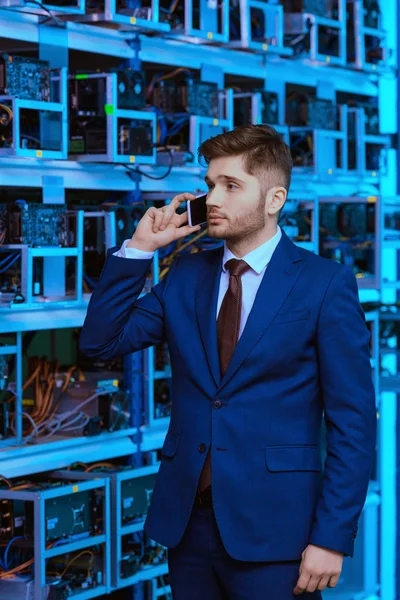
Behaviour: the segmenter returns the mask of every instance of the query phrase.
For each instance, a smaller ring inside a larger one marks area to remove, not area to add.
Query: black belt
[[[212,507],[212,490],[211,485],[201,491],[197,488],[195,500],[193,506],[196,508],[203,508]]]

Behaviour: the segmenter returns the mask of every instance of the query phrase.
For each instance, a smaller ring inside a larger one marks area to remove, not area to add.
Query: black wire
[[[51,11],[46,7],[38,0],[29,0],[29,2],[35,4],[39,6],[49,15],[49,19],[46,19],[46,21],[43,21],[42,20],[42,24],[46,22],[48,20],[50,19],[54,21],[57,26],[65,28],[66,24],[61,21],[55,17]]]
[[[189,151],[190,150],[186,150],[187,153],[191,155],[191,162],[194,162],[194,156],[193,152]]]
[[[158,146],[161,147],[166,147],[164,148],[168,151],[170,158],[170,163],[168,169],[165,174],[164,174],[160,177],[155,177],[148,174],[144,172],[139,169],[134,169],[130,168],[127,164],[124,164],[125,168],[130,172],[139,174],[149,178],[153,180],[161,180],[167,177],[170,173],[172,169],[173,165],[173,157],[171,149],[165,146]]]

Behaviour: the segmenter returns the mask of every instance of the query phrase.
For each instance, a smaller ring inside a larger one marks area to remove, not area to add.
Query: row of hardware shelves
[[[256,0],[245,0],[217,5],[201,4],[197,7],[192,0],[186,0],[181,3],[175,2],[170,5],[153,0],[150,7],[139,4],[131,8],[117,0],[105,0],[90,8],[85,15],[85,0],[79,0],[66,8],[61,4],[40,5],[28,0],[2,0],[0,5],[13,11],[31,12],[52,17],[51,23],[61,28],[70,25],[69,21],[88,22],[96,26],[107,25],[124,32],[142,32],[171,38],[190,43],[226,47],[250,52],[288,57],[305,55],[312,61],[323,65],[348,66],[356,69],[374,72],[387,68],[390,58],[386,32],[384,28],[386,11],[366,8],[366,0],[338,0],[321,12],[308,6],[302,11],[284,10],[284,6],[276,2],[260,2]]]
[[[4,594],[7,589],[14,597],[21,584],[35,589],[31,593],[38,600],[46,598],[51,588],[57,594],[68,592],[79,600],[84,600],[166,575],[168,571],[166,548],[147,538],[143,532],[144,521],[149,507],[157,473],[159,468],[159,463],[133,469],[108,462],[102,462],[88,465],[80,461],[77,465],[78,469],[71,463],[67,470],[41,472],[21,480],[11,480],[2,476],[2,488],[0,492],[2,538],[7,547],[0,573],[0,594]],[[13,581],[5,580],[2,576],[7,569],[18,576],[20,569],[10,557],[13,551],[20,546],[31,553],[33,565],[31,574]],[[78,561],[79,557],[87,563],[84,568]]]
[[[26,160],[5,156],[1,161],[0,186],[10,188],[18,188],[23,180],[24,187],[42,189],[44,193],[51,187],[53,180],[62,194],[66,190],[92,190],[116,192],[124,191],[133,192],[139,188],[137,182],[133,181],[123,164],[108,164],[82,163],[65,160],[54,161],[33,158]],[[360,188],[370,195],[378,195],[379,173],[367,177],[352,171],[334,176],[326,172],[327,177],[322,181],[316,176],[299,168],[293,172],[290,194],[296,194],[304,192],[325,196],[348,196],[359,192]],[[191,190],[204,189],[205,169],[200,167],[176,165],[162,181],[162,189],[160,183],[145,176],[140,177],[140,189],[146,193],[168,193]],[[146,174],[159,178],[166,174],[167,166],[146,166],[140,168]]]
[[[157,56],[157,63],[167,65],[177,65],[187,68],[200,69],[203,64],[212,64],[223,69],[225,73],[263,79],[267,76],[273,79],[292,80],[296,83],[315,87],[322,74],[320,69],[316,70],[314,61],[302,56],[289,60],[276,55],[270,56],[268,52],[264,56],[227,48],[203,44],[199,53],[199,45],[172,39],[135,34],[139,42],[139,51],[136,42],[132,44],[132,34],[122,33],[109,28],[95,27],[83,24],[67,22],[64,30],[44,24],[39,25],[38,18],[27,14],[12,14],[0,11],[0,34],[2,38],[18,40],[36,45],[44,44],[74,51],[88,52],[98,54],[100,48],[103,55],[114,56],[126,60],[138,59],[151,64]],[[369,72],[359,71],[348,68],[335,67],[334,73],[335,85],[339,90],[355,93],[363,93],[370,96],[377,96],[379,92],[377,84],[379,77],[377,71]],[[395,80],[394,63],[391,71],[384,75]],[[330,71],[326,71],[323,76],[330,77]]]
[[[347,561],[344,566],[340,584],[337,589],[331,592],[332,598],[347,598],[367,593],[370,595],[379,593],[378,555],[378,514],[380,503],[380,496],[375,483],[371,482],[366,504],[361,517],[360,533],[356,542],[358,560],[356,569],[353,562]],[[157,423],[150,427],[142,427],[142,442],[140,446],[140,452],[154,451],[161,448],[168,424]],[[126,579],[113,584],[117,588],[135,584],[148,579],[151,593],[158,594],[155,581],[159,575],[168,572],[164,564],[159,567],[153,568],[141,573],[137,573]],[[78,596],[80,600],[106,593],[104,588],[98,587],[94,590],[86,591]],[[372,324],[376,337],[376,325],[379,317],[377,312],[369,312],[366,320]],[[170,372],[167,370],[154,373],[158,379],[170,376]],[[133,525],[129,531],[130,533],[139,529],[139,525]],[[10,476],[15,465],[10,465]],[[155,444],[154,433],[159,438]],[[64,459],[64,466],[71,462]],[[165,588],[161,588],[160,594],[165,593]],[[104,446],[109,449],[108,441]],[[122,529],[120,533],[122,535],[126,530]],[[110,458],[110,452],[107,452],[107,457]],[[155,349],[148,349],[149,353]],[[40,465],[35,465],[37,470]],[[375,356],[375,362],[373,366],[377,364]],[[38,585],[36,579],[34,585]],[[79,549],[84,548],[83,544]],[[68,472],[67,477],[71,477]]]
[[[105,370],[103,376],[97,375],[87,388],[87,393],[84,387],[75,401],[70,400],[67,406],[72,413],[61,412],[51,423],[42,425],[30,433],[23,433],[23,418],[28,418],[22,399],[22,333],[16,333],[16,346],[2,346],[0,356],[7,357],[14,355],[16,359],[16,384],[8,384],[14,395],[14,403],[15,437],[10,437],[4,428],[10,417],[8,411],[2,417],[3,438],[1,442],[0,461],[0,472],[3,467],[7,473],[30,467],[33,473],[45,454],[51,452],[52,462],[56,468],[77,451],[86,456],[94,450],[102,455],[116,456],[131,452],[135,446],[143,453],[160,447],[169,425],[171,402],[170,380],[171,374],[167,349],[163,346],[147,348],[138,358],[144,362],[138,369],[138,373],[143,373],[142,390],[135,394],[135,398],[142,398],[143,405],[140,411],[140,423],[130,424],[124,419],[117,430],[110,428],[108,434],[100,429],[84,436],[84,428],[76,437],[69,434],[68,430],[74,428],[66,424],[67,417],[78,415],[78,409],[102,395],[108,404],[117,398],[118,386],[111,381],[112,377]],[[377,397],[377,408],[380,402],[380,384],[385,378],[380,376],[379,331],[379,311],[366,311],[366,320],[371,332],[371,364]],[[128,418],[131,412],[130,408],[122,409],[119,402],[117,410],[125,410]],[[56,427],[61,420],[65,424],[59,431]],[[102,440],[107,440],[107,447],[101,448]],[[95,416],[95,409],[88,414]]]
[[[6,242],[0,245],[2,291],[0,295],[1,333],[19,332],[52,327],[55,322],[57,328],[77,326],[83,322],[89,296],[84,290],[86,245],[84,232],[88,229],[90,220],[103,223],[96,234],[104,236],[103,244],[107,250],[120,244],[133,233],[134,227],[131,205],[111,205],[108,210],[69,210],[65,205],[16,201],[0,208],[3,240],[7,234]],[[296,197],[287,200],[280,222],[290,238],[301,247],[346,264],[354,270],[363,302],[371,291],[378,292],[397,283],[383,279],[381,271],[382,251],[387,241],[400,243],[399,211],[395,199],[383,198],[382,204],[379,196],[337,196],[319,197],[309,194],[301,193]],[[157,253],[144,290],[157,283],[159,270]],[[168,194],[149,195],[161,202],[169,202]],[[123,226],[117,242],[117,217],[119,228],[123,217]]]
[[[63,204],[40,203],[29,203],[20,200],[2,206],[3,235],[8,228],[9,243],[3,243],[0,247],[3,258],[2,265],[7,262],[7,268],[19,258],[21,264],[18,293],[13,299],[3,291],[1,298],[3,311],[10,324],[4,321],[0,331],[7,332],[28,330],[17,326],[18,319],[8,313],[15,311],[21,313],[21,320],[27,316],[27,312],[36,309],[52,322],[53,316],[59,321],[57,327],[71,326],[71,320],[66,324],[59,318],[61,313],[52,313],[50,309],[86,309],[89,296],[82,292],[81,276],[84,268],[86,244],[84,233],[89,227],[88,221],[104,222],[96,235],[102,235],[106,250],[116,245],[116,221],[118,217],[118,231],[121,226],[120,219],[124,216],[124,228],[118,244],[131,235],[135,225],[129,219],[140,217],[129,208],[136,205],[113,204],[106,210],[70,210]],[[288,199],[280,222],[291,239],[301,247],[347,264],[355,270],[360,290],[380,290],[397,284],[382,277],[380,266],[382,250],[395,249],[400,243],[398,197],[380,197],[376,195],[332,196],[317,196],[313,194],[293,192],[293,197]],[[76,260],[76,288],[73,293],[68,289],[66,294],[62,273],[63,261],[67,259]],[[167,192],[144,193],[140,205],[145,210],[143,202],[167,202],[176,194]],[[46,276],[43,280],[33,276],[33,262],[39,259],[44,260]],[[368,258],[361,256],[349,265],[349,254],[369,254]],[[79,321],[80,312],[65,313],[66,318]],[[41,329],[39,315],[33,318],[32,326]],[[158,281],[157,268],[155,263],[152,276],[153,285]],[[356,269],[357,260],[364,262],[364,267]],[[52,223],[43,231],[43,222]],[[346,249],[346,257],[341,255]],[[367,260],[369,267],[364,268]]]
[[[283,46],[282,34],[284,30],[281,23],[276,31],[277,44],[264,42],[254,44],[246,24],[240,31],[240,39],[226,48],[213,31],[204,27],[200,35],[186,24],[184,35],[174,33],[168,38],[160,27],[160,37],[148,37],[143,31],[154,32],[157,28],[150,21],[130,15],[119,16],[116,4],[110,2],[102,17],[110,23],[118,23],[119,32],[96,25],[97,14],[90,25],[68,21],[61,28],[38,23],[44,19],[7,9],[7,17],[0,18],[0,32],[4,30],[5,38],[25,39],[40,44],[45,40],[65,48],[98,52],[99,46],[105,54],[131,59],[139,56],[132,48],[132,32],[140,32],[140,60],[152,62],[157,54],[157,62],[201,69],[202,62],[208,61],[221,66],[225,73],[239,74],[265,79],[282,77],[295,83],[316,86],[324,67],[324,77],[335,77],[335,89],[375,96],[379,94],[380,65],[365,62],[364,46],[365,36],[380,38],[385,65],[389,64],[385,32],[380,36],[377,28],[366,29],[364,23],[358,22],[360,40],[351,66],[347,61],[343,25],[312,15],[313,30],[309,49],[300,53],[288,52]],[[168,425],[168,417],[160,417],[154,405],[154,381],[161,381],[172,376],[168,366],[163,370],[154,369],[155,349],[150,347],[143,354],[148,376],[145,388],[146,423],[139,428],[133,427],[122,431],[101,434],[90,439],[59,440],[27,446],[5,447],[0,453],[6,476],[24,475],[27,464],[34,474],[45,464],[52,469],[66,468],[78,455],[85,462],[95,455],[100,460],[129,455],[138,452],[155,452],[162,446]],[[58,175],[58,187],[95,187],[100,184],[106,189],[137,190],[124,167],[67,161],[65,152],[62,161],[37,159],[31,153],[29,162],[8,155],[2,158],[4,169],[0,179],[6,185],[14,185],[18,181],[12,173],[22,173],[28,185],[43,186],[43,176]],[[350,598],[376,599],[380,596],[378,566],[378,528],[380,504],[380,492],[376,482],[371,482],[366,505],[362,514],[359,535],[356,541],[357,564],[346,560],[338,589],[329,591],[332,598],[346,600]],[[365,148],[359,152],[361,168],[355,172],[337,170],[333,164],[334,153],[326,151],[329,144],[341,144],[347,134],[343,131],[328,135],[329,142],[323,132],[312,133],[314,147],[321,149],[321,142],[325,150],[315,170],[294,172],[292,187],[313,192],[319,184],[321,197],[349,196],[350,186],[357,194],[361,183],[370,185],[370,197],[378,196],[379,169],[365,170]],[[27,310],[22,305],[2,313],[0,326],[5,332],[18,331],[16,345],[11,348],[16,354],[22,346],[20,332],[24,331],[63,327],[78,327],[82,325],[89,296],[80,291],[80,306],[57,307],[39,303]],[[163,189],[174,192],[184,176],[189,189],[202,189],[204,172],[196,167],[174,166],[169,176],[162,181]],[[165,594],[165,586],[157,587],[157,575],[168,572],[165,564],[122,580],[119,571],[109,581],[109,590],[134,584],[143,579],[151,578],[151,599]],[[339,54],[335,57],[320,52],[318,33],[328,26],[340,36]],[[278,21],[284,16],[280,7],[271,9],[270,3],[240,2],[242,12],[251,8],[281,11]],[[371,361],[376,389],[379,389],[379,353],[375,342]],[[379,339],[379,314],[375,312],[366,314],[375,339]],[[165,165],[147,165],[141,169],[149,175],[162,176],[166,170]],[[142,176],[140,186],[144,191],[157,192],[160,184]],[[318,251],[318,226],[314,240],[296,242],[307,249]],[[381,222],[378,237],[383,248],[400,244],[397,240],[386,241]],[[379,292],[397,283],[380,280],[376,287]],[[80,593],[79,599],[97,596],[100,589]],[[390,145],[390,139],[382,137],[364,142]],[[103,155],[104,160],[114,160],[118,152]],[[299,26],[292,22],[293,27],[305,28],[305,20],[302,15]],[[138,524],[128,525],[133,533],[142,527]],[[366,296],[370,290],[360,288],[360,297]],[[82,16],[86,8],[81,0],[79,10]],[[186,1],[185,8],[187,15],[192,5]],[[10,27],[10,23],[21,23],[21,28]],[[132,161],[129,154],[127,162],[138,164],[135,156]],[[127,530],[112,528],[118,535]],[[51,6],[56,16],[62,12]],[[26,8],[35,9],[33,4],[26,3]],[[116,563],[112,557],[111,571]],[[56,250],[63,256],[63,249]],[[298,30],[292,30],[300,38]],[[8,164],[12,170],[7,174]]]
[[[0,310],[1,315],[0,333],[8,333],[82,326],[90,294],[83,290],[86,249],[84,232],[88,227],[88,220],[104,223],[96,235],[104,235],[105,249],[116,246],[116,220],[131,218],[129,205],[115,205],[106,210],[70,210],[63,205],[45,204],[23,204],[19,202],[9,205],[9,214],[3,212],[3,230],[9,228],[9,236],[20,218],[20,226],[24,233],[23,243],[3,243],[0,247],[1,266],[5,274],[14,265],[18,275],[19,287],[2,287]],[[377,196],[334,196],[320,197],[302,192],[297,194],[297,199],[288,199],[282,217],[281,224],[291,239],[301,247],[346,264],[354,269],[359,287],[361,301],[375,300],[383,290],[399,287],[399,282],[388,280],[381,270],[382,253],[400,246],[400,223],[397,197],[381,199]],[[27,223],[41,223],[47,220],[52,224],[47,229],[44,237],[37,240],[29,237]],[[155,194],[144,194],[144,198],[166,202],[175,194],[159,193]],[[158,281],[158,263],[154,262],[146,286],[153,285]],[[123,233],[124,239],[131,235],[135,224],[125,221]],[[43,269],[38,271],[37,260],[42,261]],[[71,280],[71,263],[74,275]]]
[[[50,586],[60,589],[69,589],[78,600],[96,597],[143,582],[149,582],[146,598],[152,600],[169,591],[169,585],[157,586],[157,579],[168,573],[166,548],[144,538],[143,529],[160,463],[135,468],[123,467],[109,463],[86,464],[79,462],[65,470],[41,472],[34,477],[13,481],[3,478],[9,487],[0,489],[1,519],[4,540],[8,546],[4,559],[7,567],[12,565],[12,548],[30,547],[34,563],[32,575],[24,579],[34,587],[35,598],[41,600]],[[347,598],[355,598],[357,594],[379,593],[378,554],[378,526],[381,503],[379,491],[375,483],[370,481],[366,502],[360,517],[360,527],[355,543],[355,558],[351,561],[345,561],[338,587],[329,591],[331,597],[337,600],[347,593]],[[5,580],[0,578],[0,593],[14,588]],[[83,565],[77,561],[81,558]]]
[[[86,163],[126,163],[127,177],[155,177],[150,172],[136,170],[135,165],[168,166],[168,174],[178,165],[188,167],[204,167],[195,155],[200,144],[211,136],[231,130],[244,123],[272,125],[291,149],[293,158],[293,174],[313,176],[318,181],[329,183],[336,177],[355,177],[373,183],[386,172],[387,155],[392,145],[391,135],[381,133],[379,123],[379,106],[349,100],[349,105],[335,98],[335,90],[331,90],[329,97],[318,97],[318,89],[304,94],[299,87],[288,104],[288,91],[281,85],[278,91],[220,89],[217,82],[194,80],[191,75],[178,87],[171,81],[172,88],[158,88],[155,105],[146,104],[145,94],[152,93],[153,82],[146,90],[144,76],[138,71],[122,70],[106,73],[68,75],[65,66],[49,77],[49,93],[45,101],[27,97],[32,95],[39,98],[42,93],[39,86],[36,91],[20,89],[20,84],[15,85],[14,94],[25,94],[26,98],[9,95],[0,95],[1,128],[4,139],[0,157],[73,160]],[[21,77],[27,69],[42,70],[44,79],[48,70],[43,62],[35,64],[22,57],[8,57],[17,65],[8,77]],[[166,143],[179,133],[184,139],[179,152],[173,152]],[[134,86],[139,90],[131,95],[126,86]],[[182,102],[185,113],[176,112]],[[219,72],[218,80],[223,82],[223,73]],[[168,78],[182,70],[177,69]],[[187,95],[186,101],[179,98]]]
[[[111,585],[110,503],[109,480],[98,477],[97,481],[85,482],[78,486],[73,484],[56,486],[45,489],[40,480],[35,488],[35,483],[16,485],[17,490],[0,490],[0,496],[2,503],[2,520],[4,524],[9,518],[9,533],[11,540],[15,538],[14,532],[22,528],[23,535],[18,537],[32,536],[34,555],[34,596],[39,600],[46,596],[46,588],[49,584],[46,574],[46,561],[73,552],[87,551],[94,546],[99,545],[103,548],[101,564],[93,581],[82,586],[82,593],[76,596],[82,600],[109,592]],[[94,526],[87,533],[103,530],[103,532],[69,542],[64,545],[62,536],[54,542],[53,529],[68,527],[68,516],[72,523],[71,532],[79,531],[89,508],[86,504],[94,491],[101,496],[101,507],[96,506],[100,523]],[[61,524],[63,499],[69,503],[65,507],[69,513],[65,515],[67,524]],[[18,502],[23,503],[24,512],[18,517],[15,513]],[[55,508],[51,519],[47,514],[52,504]],[[76,503],[72,499],[72,494],[77,494]],[[12,589],[8,583],[2,583],[3,591],[5,585]],[[85,587],[91,589],[84,591]]]
[[[145,390],[145,400],[149,409],[148,423],[141,427],[141,439],[137,448],[142,452],[149,452],[158,450],[162,445],[168,425],[168,419],[164,418],[159,419],[154,418],[155,412],[151,413],[151,398],[149,390]],[[374,570],[369,569],[367,574],[361,570],[360,573],[364,573],[362,577],[364,578],[362,583],[359,581],[351,591],[355,593],[361,593],[364,589],[368,589],[371,594],[373,590],[378,593],[377,583],[378,579],[377,572],[375,580]],[[370,537],[368,537],[368,543],[364,541],[363,552],[368,548],[368,563],[364,564],[377,564],[376,555],[372,563],[371,553],[377,552],[375,543],[371,549]],[[374,332],[374,337],[376,340],[377,324],[379,317],[378,312],[367,313],[367,321],[370,322]],[[167,367],[165,370],[159,370],[153,373],[155,379],[169,378],[171,374]],[[368,536],[373,534],[374,530],[376,535],[376,513],[375,517],[368,521]],[[374,353],[372,365],[374,369],[374,381],[377,382],[377,370],[378,360],[376,354],[376,346],[374,346]],[[355,573],[347,575],[345,570],[342,580],[344,585],[352,585],[352,577],[356,577]],[[376,494],[369,494],[366,506],[369,506],[370,500],[373,506],[378,506],[375,501],[380,496]],[[313,199],[303,199],[303,203],[308,207],[312,207],[313,203]],[[2,453],[4,453],[4,464],[9,463],[7,458],[9,451],[5,447]],[[65,466],[70,462],[65,459],[60,457],[60,467]],[[154,349],[148,349],[144,354],[148,353],[148,357],[154,358]],[[368,204],[379,206],[379,202],[377,203],[375,198],[370,198]],[[15,463],[10,462],[10,473],[15,473]],[[344,587],[337,591],[343,594],[347,593],[347,588]],[[32,467],[35,471],[40,468],[38,463]],[[151,382],[152,378],[150,373],[148,373],[147,381]],[[123,434],[123,439],[127,439],[128,431]],[[314,220],[314,225],[318,232],[318,223]],[[136,583],[138,578],[131,580],[131,584]],[[109,450],[108,440],[104,446]],[[368,514],[372,514],[373,510],[379,510],[376,508],[368,512]],[[114,434],[110,434],[110,440],[114,438]],[[137,433],[137,430],[133,430],[129,433]],[[110,458],[110,451],[106,454]],[[29,457],[29,463],[31,463],[31,457]],[[365,509],[363,515],[367,513]],[[28,452],[25,457],[29,456]],[[378,213],[382,212],[378,209]],[[126,581],[126,585],[130,585]],[[154,578],[157,575],[153,574]],[[154,583],[151,587],[154,588]],[[77,455],[75,450],[75,457]],[[75,449],[78,447],[76,444]],[[29,452],[28,448],[25,449]],[[83,456],[89,456],[87,454]],[[151,419],[151,414],[153,415]]]

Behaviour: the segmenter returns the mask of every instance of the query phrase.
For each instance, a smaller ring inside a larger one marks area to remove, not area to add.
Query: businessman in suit
[[[139,299],[155,250],[200,229],[187,225],[187,213],[176,213],[182,202],[195,198],[191,193],[178,194],[167,207],[148,209],[130,240],[109,251],[98,285],[91,298],[80,340],[80,347],[88,356],[108,358],[135,352],[167,340],[172,366],[172,410],[170,423],[162,449],[162,459],[145,525],[148,536],[168,547],[169,576],[174,600],[287,600],[301,594],[304,598],[322,598],[321,591],[337,585],[344,556],[352,557],[358,522],[365,501],[374,458],[376,438],[376,412],[369,353],[369,334],[359,301],[356,280],[351,269],[293,245],[277,222],[289,189],[292,165],[289,148],[272,127],[250,124],[206,140],[198,149],[208,166],[208,235],[225,241],[221,248],[176,257],[166,277]],[[326,422],[327,454],[323,466],[321,458],[321,418]]]

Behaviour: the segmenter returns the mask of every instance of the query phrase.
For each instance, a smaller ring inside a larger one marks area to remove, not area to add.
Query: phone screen
[[[188,217],[188,221],[189,225],[193,226],[207,223],[207,208],[206,204],[207,194],[203,194],[195,199],[187,202]]]

